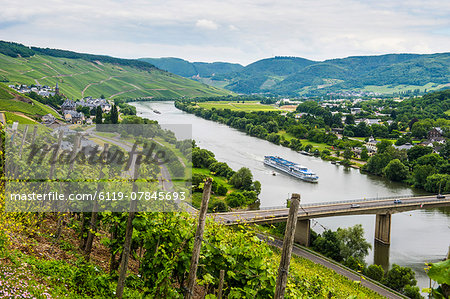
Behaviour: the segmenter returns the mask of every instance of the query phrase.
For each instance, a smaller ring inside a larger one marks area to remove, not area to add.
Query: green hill
[[[19,44],[0,41],[0,82],[7,84],[37,84],[54,86],[58,83],[62,93],[68,97],[80,98],[84,96],[99,97],[103,95],[108,98],[141,98],[145,97],[166,98],[213,96],[230,95],[230,91],[214,87],[181,77],[161,70],[147,62],[136,60],[115,58],[108,56],[85,54],[62,50],[27,47]]]
[[[226,80],[225,88],[241,93],[268,93],[286,95],[317,94],[347,90],[358,90],[388,93],[417,89],[438,90],[449,86],[450,80],[450,53],[441,53],[428,55],[412,54],[393,54],[374,56],[359,56],[328,60],[322,62],[318,62],[295,57],[277,57],[258,61],[247,66],[240,71],[214,77],[215,80]]]
[[[191,77],[198,76],[204,78],[209,78],[218,75],[240,71],[244,68],[242,65],[238,64],[222,62],[207,63],[203,62],[191,62],[178,58],[167,57],[163,58],[141,58],[138,60],[150,63],[163,70],[185,77]]]
[[[21,123],[34,122],[30,119],[39,120],[41,116],[48,114],[52,114],[59,119],[61,117],[51,108],[30,98],[25,95],[21,94],[10,88],[0,83],[0,112],[5,112],[6,120],[19,121]]]

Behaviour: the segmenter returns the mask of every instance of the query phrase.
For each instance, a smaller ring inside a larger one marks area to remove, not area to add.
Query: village
[[[88,96],[78,100],[71,100],[66,98],[63,103],[62,103],[58,112],[66,123],[77,124],[92,124],[97,108],[100,107],[103,113],[108,113],[111,111],[112,105],[107,99],[102,98],[95,98]],[[9,85],[9,87],[23,94],[28,94],[33,92],[42,97],[48,97],[58,95],[62,95],[57,82],[54,88],[45,85],[35,84],[29,86],[24,84]],[[42,124],[49,125],[56,123],[60,124],[60,121],[53,115],[49,113],[41,117]]]

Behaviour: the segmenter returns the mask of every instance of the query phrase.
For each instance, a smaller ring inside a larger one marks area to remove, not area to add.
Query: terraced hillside
[[[51,108],[11,89],[4,85],[0,83],[0,113],[3,113],[5,115],[6,121],[19,121],[19,123],[34,123],[35,120],[40,120],[40,117],[49,113],[54,115],[55,117],[60,118],[60,116]]]
[[[231,92],[194,81],[161,70],[148,63],[134,60],[121,59],[104,56],[77,53],[68,51],[36,48],[28,48],[19,44],[13,44],[0,41],[0,81],[6,84],[37,84],[55,86],[57,82],[62,93],[68,97],[80,98],[86,96],[113,98],[117,97],[128,98],[141,98],[145,97],[166,98],[213,96],[227,95]],[[2,52],[4,48],[8,49]]]

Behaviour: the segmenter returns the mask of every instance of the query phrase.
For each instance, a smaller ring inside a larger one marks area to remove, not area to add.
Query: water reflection
[[[382,267],[385,272],[386,273],[389,269],[389,257],[390,245],[387,245],[375,240],[374,243],[374,250],[373,248],[374,254],[374,260],[373,262],[374,264],[382,266]]]

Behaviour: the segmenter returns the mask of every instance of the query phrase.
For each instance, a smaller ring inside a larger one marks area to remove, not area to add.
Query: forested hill
[[[159,68],[178,75],[185,77],[190,77],[199,76],[205,78],[211,77],[216,75],[220,75],[233,72],[238,72],[244,68],[242,65],[233,63],[221,62],[208,63],[204,62],[191,62],[178,58],[167,57],[165,58],[141,58],[138,60],[150,63],[154,65]]]
[[[159,69],[148,62],[130,59],[124,59],[101,55],[86,54],[63,50],[45,48],[29,47],[16,43],[0,41],[0,81],[6,85],[17,84],[23,84],[30,85],[34,84],[47,85],[53,87],[58,83],[62,93],[69,97],[79,98],[87,96],[99,97],[103,95],[108,98],[147,98],[151,97],[158,98],[170,98],[216,96],[229,95],[229,91],[204,84],[175,75]]]
[[[240,69],[231,70],[227,73],[217,71],[213,74],[202,74],[198,72],[192,71],[192,65],[185,61],[178,59],[165,60],[164,65],[158,64],[159,60],[146,60],[163,68],[172,67],[178,71],[180,75],[188,77],[199,74],[200,77],[209,77],[208,83],[224,87],[235,92],[248,94],[257,93],[265,93],[294,96],[299,95],[322,95],[330,92],[351,91],[357,91],[374,92],[386,94],[415,90],[426,91],[444,89],[450,87],[450,53],[441,53],[437,54],[391,54],[375,56],[358,56],[320,61],[314,61],[297,57],[276,57],[260,60]]]
[[[436,90],[444,88],[450,85],[450,53],[428,55],[410,54],[392,54],[377,56],[359,56],[315,62],[306,60],[301,63],[295,63],[298,58],[283,57],[261,60],[246,67],[238,73],[230,74],[219,79],[228,81],[227,88],[236,92],[249,93],[255,93],[268,92],[278,94],[296,95],[303,94],[316,94],[346,90],[357,90],[387,93],[418,89]],[[288,61],[290,67],[284,68]]]

